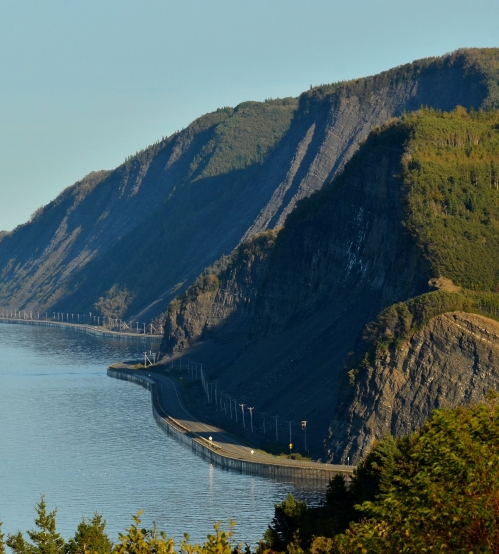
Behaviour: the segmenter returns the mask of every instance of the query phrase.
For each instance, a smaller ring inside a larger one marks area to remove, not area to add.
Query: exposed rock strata
[[[332,460],[345,460],[348,455],[354,462],[376,440],[382,439],[389,434],[396,436],[410,433],[425,422],[435,408],[451,407],[481,401],[485,398],[487,390],[499,390],[499,323],[482,316],[459,312],[438,315],[423,329],[417,333],[399,349],[391,349],[356,379],[354,399],[346,404],[347,415],[331,423],[331,437],[328,443]]]
[[[491,95],[498,80],[494,64],[499,53],[494,49],[461,51],[444,57],[418,61],[369,78],[313,89],[303,94],[298,101],[241,104],[235,110],[224,109],[202,117],[182,131],[137,154],[114,171],[87,178],[69,188],[41,211],[32,221],[3,237],[0,243],[0,306],[95,312],[95,306],[117,306],[109,315],[140,318],[145,321],[165,310],[176,291],[192,282],[200,272],[222,254],[228,254],[244,239],[266,229],[280,227],[299,199],[319,189],[342,169],[372,128],[392,117],[425,105],[448,110],[459,104],[469,108],[492,107],[496,101]],[[113,301],[115,292],[127,300],[127,305]]]

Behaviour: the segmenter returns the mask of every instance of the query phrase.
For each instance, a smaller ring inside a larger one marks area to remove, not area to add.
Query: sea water
[[[48,509],[57,508],[57,529],[67,540],[73,535],[82,516],[91,517],[95,511],[105,516],[109,536],[114,542],[131,520],[131,515],[143,510],[143,524],[149,528],[153,522],[178,542],[187,532],[196,543],[204,540],[216,521],[222,521],[225,529],[230,518],[236,521],[235,538],[237,542],[258,543],[273,516],[275,503],[280,502],[293,489],[292,485],[223,470],[198,457],[159,428],[152,416],[150,393],[137,385],[107,377],[106,367],[116,361],[141,358],[143,351],[158,346],[137,341],[124,341],[101,338],[70,330],[24,325],[0,324],[0,520],[5,534],[34,528],[35,506],[43,493]]]

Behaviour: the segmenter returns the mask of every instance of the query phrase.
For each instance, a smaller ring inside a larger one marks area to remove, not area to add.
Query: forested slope
[[[31,221],[0,238],[0,306],[18,308],[85,311],[146,321],[164,311],[176,292],[192,282],[200,272],[223,254],[229,254],[242,240],[262,231],[280,227],[299,199],[309,196],[338,174],[373,127],[393,117],[426,105],[449,111],[457,105],[477,109],[498,106],[498,50],[462,50],[443,57],[421,60],[368,78],[314,88],[295,99],[245,103],[202,116],[187,128],[131,157],[115,171],[94,173],[64,191],[58,198],[37,212]]]
[[[240,247],[254,254],[213,272],[212,282],[217,284],[199,311],[201,291],[190,290],[170,307],[162,350],[170,354],[190,346],[189,354],[206,363],[222,389],[256,407],[257,411],[278,414],[282,420],[306,421],[317,448],[325,438],[329,458],[336,460],[355,459],[376,439],[389,432],[407,432],[421,424],[435,406],[478,400],[491,388],[499,386],[495,351],[498,331],[490,318],[499,315],[498,287],[499,193],[499,112],[469,112],[459,108],[450,114],[431,110],[406,115],[373,131],[339,176],[331,184],[299,203],[275,238],[260,238],[266,248]],[[202,317],[203,324],[183,334],[183,322]],[[482,314],[479,321],[462,312]],[[446,290],[432,293],[437,285]]]

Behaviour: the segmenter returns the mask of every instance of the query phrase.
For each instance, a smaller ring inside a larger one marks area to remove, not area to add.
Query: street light
[[[239,404],[239,406],[240,406],[242,410],[243,422],[243,428],[245,428],[245,423],[244,410],[245,404]]]
[[[209,439],[210,447],[212,447],[212,436],[210,436]]]
[[[305,448],[305,452],[307,452],[307,436],[306,432],[307,428],[307,421],[301,421],[302,429],[304,432],[304,438]]]
[[[253,429],[252,416],[252,412],[254,408],[255,407],[249,407],[247,408],[250,412],[250,417],[251,427],[251,431],[253,434]]]

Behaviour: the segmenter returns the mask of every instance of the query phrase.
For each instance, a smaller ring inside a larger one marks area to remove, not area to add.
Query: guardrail
[[[274,462],[269,454],[269,461],[252,461],[234,457],[224,453],[219,445],[214,446],[207,441],[172,418],[160,405],[155,381],[147,376],[129,369],[108,368],[107,372],[108,376],[118,379],[133,382],[151,391],[153,416],[165,432],[190,448],[195,453],[222,468],[234,470],[247,474],[265,476],[281,481],[305,481],[321,486],[326,486],[334,475],[343,474],[348,480],[355,467],[292,460],[288,463],[279,458]]]
[[[117,339],[123,339],[130,340],[130,339],[154,341],[161,341],[163,337],[160,335],[141,334],[121,332],[109,330],[105,328],[82,324],[65,323],[61,322],[45,320],[10,318],[0,316],[0,323],[34,325],[39,326],[63,328],[75,330],[96,336]]]

